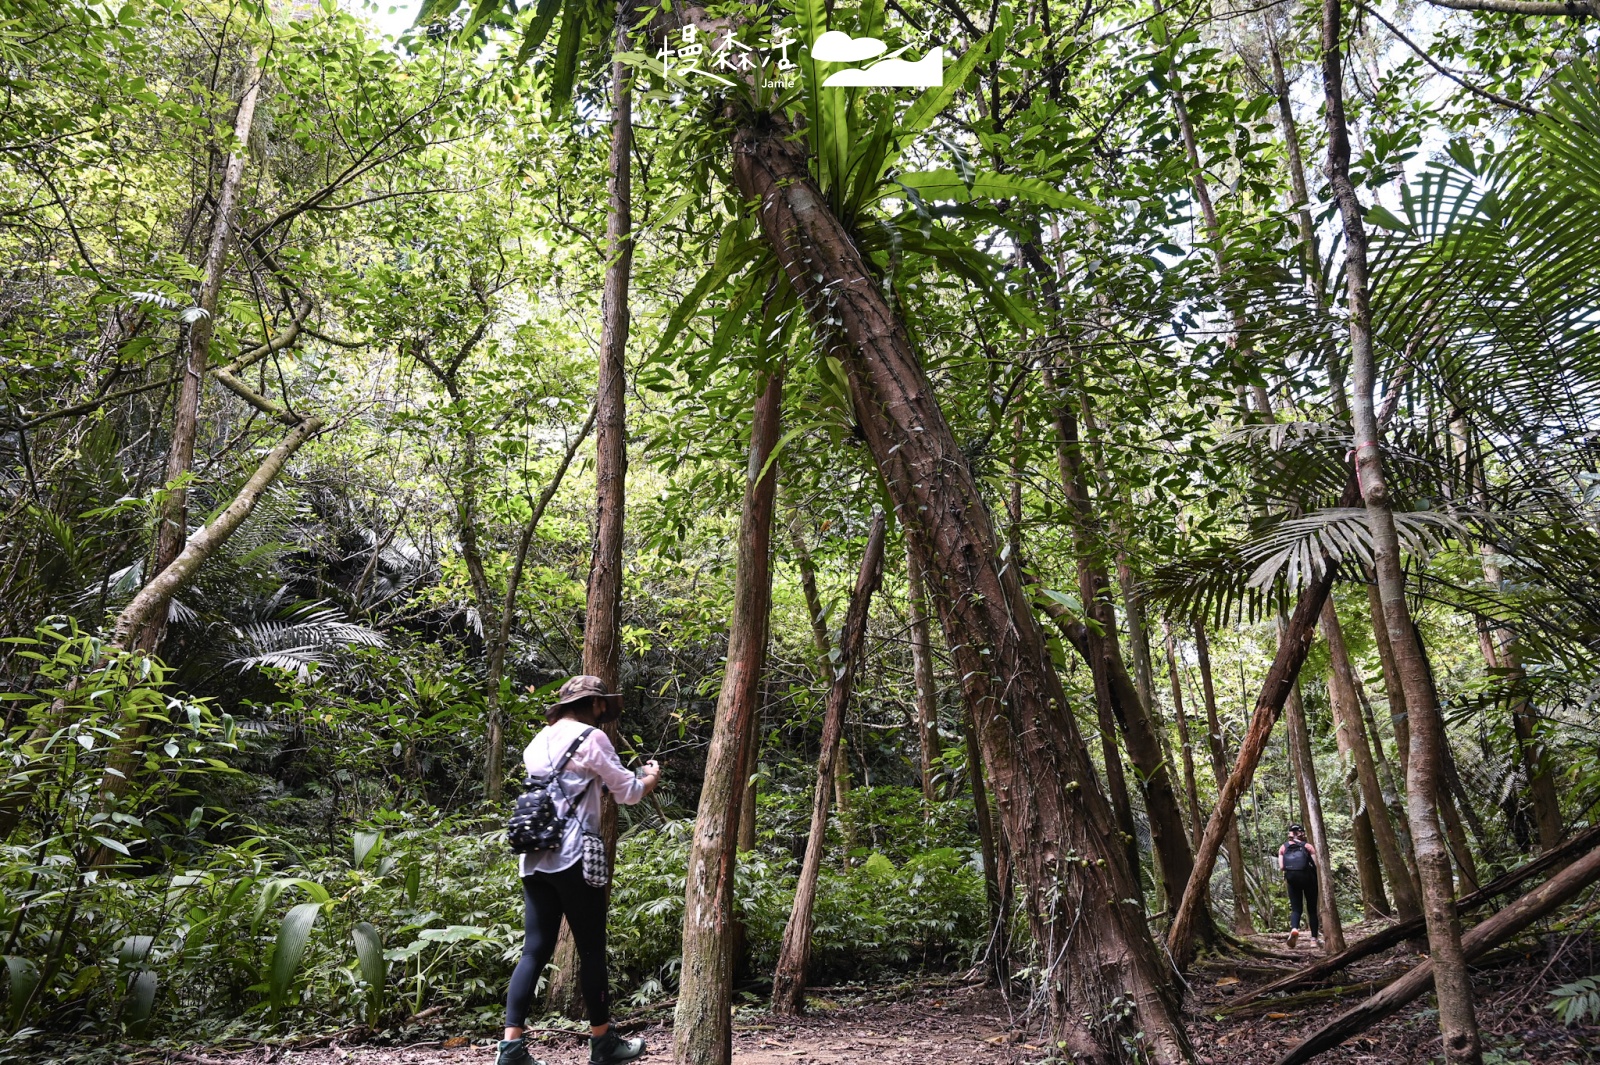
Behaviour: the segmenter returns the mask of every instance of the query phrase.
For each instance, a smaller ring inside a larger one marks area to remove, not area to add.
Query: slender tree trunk
[[[983,766],[970,706],[964,712],[964,733],[971,791],[984,865],[985,893],[989,916],[989,934],[986,952],[992,985],[1004,990],[1010,987],[1010,920],[1011,912],[1010,863],[1001,856],[1001,843],[994,828],[992,812],[983,776]]]
[[[799,510],[791,510],[788,524],[788,528],[807,608],[808,620],[818,657],[815,669],[817,680],[823,683],[831,683],[832,672],[831,641],[817,585],[815,565],[806,543]]]
[[[731,993],[733,954],[733,896],[738,825],[743,789],[739,778],[758,701],[768,635],[771,594],[770,543],[778,465],[772,458],[781,431],[782,369],[773,368],[755,405],[747,479],[738,545],[734,603],[729,625],[729,645],[687,868],[680,985],[674,1031],[674,1060],[681,1065],[728,1065],[731,1060]]]
[[[1198,844],[1202,824],[1200,810],[1192,742],[1187,717],[1183,705],[1182,688],[1171,624],[1169,620],[1163,618],[1163,632],[1174,710],[1179,732],[1185,788],[1189,812],[1190,828],[1194,844]]]
[[[1483,652],[1487,668],[1501,672],[1503,680],[1515,694],[1511,716],[1518,760],[1528,782],[1528,795],[1542,850],[1558,845],[1562,838],[1562,815],[1548,756],[1538,738],[1539,716],[1536,707],[1521,689],[1527,679],[1521,663],[1514,630],[1502,625],[1496,625],[1483,630]],[[1487,482],[1469,426],[1463,418],[1452,422],[1452,432],[1462,451],[1463,478],[1480,508],[1488,509],[1490,502]],[[1499,593],[1504,589],[1504,577],[1494,545],[1484,543],[1478,547],[1485,584]]]
[[[785,928],[773,983],[772,1006],[775,1013],[792,1016],[803,1013],[814,922],[814,904],[824,849],[835,762],[865,634],[870,601],[882,578],[886,518],[881,512],[874,519],[839,639],[840,658],[827,698],[807,844],[789,918]]]
[[[1055,391],[1056,380],[1047,368],[1044,382],[1053,395],[1057,460],[1063,488],[1068,498],[1080,600],[1096,626],[1083,629],[1082,644],[1072,641],[1088,663],[1095,681],[1097,705],[1103,703],[1121,730],[1143,792],[1162,885],[1168,898],[1175,899],[1187,878],[1193,859],[1168,761],[1161,748],[1156,727],[1138,690],[1130,691],[1116,636],[1117,618],[1108,594],[1108,579],[1096,562],[1097,547],[1092,537],[1093,511],[1085,482],[1077,419],[1071,400]],[[1118,829],[1127,835],[1132,825],[1131,803],[1125,821],[1118,810]],[[1120,760],[1107,757],[1108,774],[1121,772]],[[1136,844],[1130,841],[1124,850],[1131,857],[1137,853]],[[1060,621],[1065,612],[1045,606]],[[1137,883],[1138,864],[1129,866]],[[1202,926],[1202,934],[1209,936],[1210,926]]]
[[[1404,809],[1394,771],[1386,753],[1384,738],[1360,677],[1353,674],[1356,694],[1361,706],[1362,716],[1367,732],[1381,790],[1383,804],[1389,812],[1390,820],[1418,897],[1420,900],[1420,886],[1416,880],[1414,869],[1414,852],[1410,841],[1409,828],[1403,815]]]
[[[817,682],[830,687],[835,673],[832,644],[818,590],[815,567],[805,540],[798,511],[791,511],[789,529],[800,575],[815,647],[819,651],[815,673]],[[839,821],[845,852],[842,861],[847,868],[851,863],[850,852],[855,846],[853,824],[848,816],[849,808],[850,776],[845,742],[841,734],[839,741],[840,752],[833,762],[833,798],[840,815]]]
[[[851,802],[852,778],[849,763],[849,742],[842,738],[839,742],[839,756],[835,759],[833,780],[835,801],[840,821],[840,829],[844,852],[841,858],[842,865],[848,869],[854,862],[853,854],[857,845],[854,820],[851,814]]]
[[[214,325],[226,272],[253,121],[262,83],[258,51],[251,45],[242,72],[243,89],[234,123],[233,140],[216,197],[212,226],[195,303],[202,313],[186,327],[186,357],[175,407],[166,465],[166,489],[157,523],[146,583],[114,622],[113,643],[126,650],[156,654],[165,634],[171,599],[178,589],[189,581],[205,559],[246,519],[291,455],[324,424],[320,419],[306,418],[293,425],[288,436],[268,456],[222,515],[191,538],[188,533],[187,492],[198,434],[200,400],[209,368]],[[148,729],[147,719],[128,720],[110,753],[100,787],[101,802],[111,805],[132,785],[141,763],[140,749]],[[107,864],[112,856],[102,847],[91,859],[95,866]]]
[[[608,162],[607,259],[603,278],[596,408],[596,511],[595,542],[586,586],[583,671],[602,680],[608,691],[621,691],[621,627],[626,488],[626,355],[631,323],[629,293],[633,252],[631,164],[632,153],[631,72],[629,65],[616,58],[612,64],[611,144]],[[551,1007],[574,1019],[582,1016],[583,1007],[575,942],[564,920],[547,993]],[[602,797],[601,833],[609,856],[615,855],[618,816],[615,802],[608,793]],[[615,10],[615,55],[629,51],[631,4],[618,0]],[[614,742],[620,737],[619,725],[613,723],[605,729]]]
[[[1366,587],[1375,644],[1378,650],[1385,691],[1389,704],[1389,714],[1395,737],[1400,779],[1409,782],[1410,732],[1410,716],[1405,689],[1401,680],[1376,579],[1369,569]],[[1402,801],[1396,790],[1396,801]]]
[[[303,443],[318,432],[325,425],[320,418],[308,417],[298,425],[269,453],[226,508],[199,532],[190,537],[177,557],[142,588],[119,615],[113,627],[113,644],[127,649],[135,633],[148,630],[154,616],[163,611],[173,595],[191,579],[206,559],[244,523],[287,462]]]
[[[1168,933],[1168,948],[1181,971],[1194,959],[1194,927],[1204,913],[1205,890],[1229,825],[1234,821],[1238,801],[1252,781],[1274,725],[1297,678],[1315,632],[1316,621],[1331,588],[1338,567],[1326,561],[1324,571],[1305,588],[1281,638],[1273,662],[1268,671],[1234,766],[1221,790],[1195,856],[1195,864]],[[1353,495],[1352,487],[1347,487],[1345,497]]]
[[[781,117],[740,115],[734,136],[733,176],[740,191],[756,208],[762,231],[806,308],[817,336],[846,372],[858,423],[920,560],[976,721],[979,741],[1027,899],[1024,906],[1046,969],[1042,976],[1055,1034],[1069,1052],[1094,1062],[1122,1058],[1122,1038],[1136,1029],[1143,1033],[1142,1053],[1157,1063],[1186,1061],[1191,1055],[1166,972],[1155,951],[1103,796],[1015,567],[1005,566],[981,490],[945,419],[901,323],[845,228],[811,181],[806,156]],[[1097,1021],[1125,1010],[1128,1026]],[[686,1024],[680,997],[680,1033]]]
[[[1299,136],[1277,40],[1271,33],[1269,23],[1268,52],[1274,79],[1274,92],[1278,107],[1280,125],[1284,136],[1288,169],[1297,217],[1304,268],[1306,272],[1308,292],[1321,308],[1325,300],[1325,287],[1315,230],[1309,204],[1309,194]]]
[[[1526,695],[1519,694],[1514,701],[1511,715],[1518,760],[1528,780],[1528,792],[1542,850],[1559,844],[1562,838],[1563,819],[1548,756],[1538,736],[1539,716],[1536,708]],[[1526,682],[1513,631],[1497,626],[1490,633],[1492,655],[1485,655],[1488,666],[1501,670],[1507,683],[1514,688]],[[1485,546],[1482,566],[1486,581],[1498,590],[1504,580],[1500,567],[1491,560],[1490,549]]]
[[[1481,1047],[1452,889],[1449,861],[1437,818],[1445,737],[1437,707],[1430,702],[1425,667],[1412,627],[1400,561],[1399,543],[1389,499],[1381,450],[1382,432],[1374,406],[1375,365],[1371,331],[1364,220],[1348,171],[1350,152],[1343,105],[1341,0],[1323,0],[1322,53],[1328,136],[1328,175],[1344,226],[1356,467],[1372,535],[1374,568],[1384,617],[1407,705],[1411,709],[1407,804],[1416,855],[1431,956],[1435,967],[1441,1031],[1447,1059],[1454,1062],[1481,1062]]]
[[[1384,886],[1383,870],[1369,814],[1371,808],[1364,795],[1353,749],[1353,738],[1349,725],[1355,699],[1348,672],[1349,662],[1336,662],[1330,673],[1328,692],[1335,725],[1334,732],[1339,753],[1342,776],[1351,804],[1351,836],[1361,893],[1364,921],[1389,916],[1391,912]],[[1337,627],[1337,618],[1331,596],[1324,608],[1323,628],[1326,637],[1329,632],[1328,618],[1331,612]],[[1330,660],[1338,657],[1332,652],[1336,640],[1329,636]]]
[[[187,483],[192,470],[199,423],[199,407],[210,360],[216,317],[229,257],[244,172],[249,156],[249,143],[262,81],[257,50],[251,45],[242,72],[243,90],[235,117],[232,143],[217,193],[211,229],[195,303],[201,313],[185,329],[186,360],[174,412],[166,468],[166,492],[162,502],[149,574],[153,578],[167,569],[184,550],[188,537]],[[158,648],[166,628],[167,610],[152,611],[136,630],[123,637],[128,648],[154,653]]]
[[[908,588],[909,633],[912,653],[916,701],[916,724],[919,743],[921,784],[924,802],[931,805],[937,798],[934,776],[934,768],[940,756],[940,740],[938,730],[938,702],[929,622],[926,605],[922,572],[914,552],[908,542],[906,553]]]
[[[596,423],[596,537],[587,584],[584,635],[584,672],[599,677],[611,691],[621,689],[621,608],[626,490],[626,355],[630,329],[629,289],[633,254],[631,176],[632,130],[630,66],[617,58],[612,65],[612,136],[608,169],[607,262],[603,281]],[[616,7],[616,54],[628,51],[630,6],[620,0]]]
[[[758,793],[757,780],[763,724],[763,711],[770,700],[764,695],[754,720],[747,743],[742,770],[743,788],[737,847],[738,853],[745,853],[755,848],[757,823],[756,816]]]
[[[1304,711],[1304,705],[1297,687],[1288,699],[1286,707],[1287,731],[1291,751],[1303,792],[1307,827],[1311,843],[1315,851],[1319,891],[1318,910],[1327,949],[1336,953],[1345,949],[1342,920],[1339,914],[1330,850],[1322,811],[1320,791],[1309,727]]]
[[[1323,608],[1321,627],[1329,649],[1331,668],[1329,691],[1341,748],[1348,750],[1352,762],[1364,817],[1378,858],[1388,879],[1400,919],[1408,919],[1420,915],[1420,888],[1410,867],[1405,860],[1389,811],[1363,724],[1355,678],[1335,605],[1331,597]]]
[[[592,407],[584,426],[570,441],[561,461],[551,479],[534,502],[529,519],[525,524],[514,552],[498,619],[490,641],[486,693],[488,716],[489,754],[485,793],[493,797],[503,790],[504,722],[500,701],[500,689],[516,606],[516,599],[527,556],[542,516],[559,488],[579,448],[595,424],[596,410]]]
[[[1130,653],[1134,663],[1134,677],[1140,704],[1147,709],[1147,716],[1153,713],[1155,702],[1154,677],[1149,639],[1149,629],[1143,601],[1129,556],[1125,550],[1119,550],[1116,557],[1116,571],[1119,590],[1123,603],[1129,637]]]
[[[1203,621],[1197,618],[1193,624],[1197,656],[1207,720],[1209,757],[1219,795],[1227,780],[1227,756],[1225,740],[1218,713],[1208,639]],[[1236,935],[1246,936],[1254,933],[1248,902],[1248,886],[1237,820],[1228,826],[1225,841],[1234,900],[1233,907],[1233,930]]]

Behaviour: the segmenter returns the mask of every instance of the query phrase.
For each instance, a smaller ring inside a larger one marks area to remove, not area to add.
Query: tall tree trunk
[[[1304,704],[1297,686],[1288,698],[1286,706],[1287,732],[1292,756],[1303,791],[1306,822],[1310,841],[1315,851],[1319,892],[1318,910],[1327,949],[1336,952],[1345,949],[1342,921],[1339,914],[1330,850],[1322,810],[1320,791],[1309,727],[1304,710]]]
[[[1514,699],[1511,715],[1518,761],[1528,781],[1528,794],[1533,811],[1541,849],[1548,849],[1559,844],[1562,838],[1563,820],[1548,755],[1539,737],[1538,711],[1526,694],[1520,693]],[[1513,631],[1503,627],[1496,627],[1490,631],[1492,658],[1486,655],[1487,664],[1501,671],[1505,679],[1514,689],[1526,680]],[[1485,545],[1482,566],[1486,582],[1498,590],[1504,579],[1499,565],[1492,561],[1491,549]]]
[[[631,68],[618,58],[612,64],[612,135],[608,168],[607,263],[603,279],[596,424],[596,537],[587,584],[584,635],[584,671],[601,679],[610,691],[621,689],[621,607],[626,490],[626,355],[630,329],[629,290],[633,255],[631,177],[632,129],[631,98]],[[628,52],[630,5],[621,0],[616,5],[616,55]]]
[[[621,691],[621,608],[626,491],[626,355],[631,323],[629,293],[633,252],[631,177],[632,139],[631,68],[619,59],[613,59],[611,77],[611,142],[608,163],[607,260],[603,277],[596,410],[596,518],[594,547],[586,588],[583,657],[583,672],[598,677],[609,691]],[[573,1019],[583,1016],[576,945],[564,921],[548,990],[549,1005]],[[618,815],[615,801],[606,793],[602,798],[601,833],[609,856],[615,854]],[[619,0],[615,9],[615,56],[629,51],[631,4]],[[619,724],[605,726],[614,743],[620,736]]]
[[[1390,814],[1391,823],[1420,901],[1420,885],[1416,880],[1414,868],[1414,852],[1410,840],[1409,827],[1403,814],[1404,807],[1394,771],[1386,753],[1385,742],[1360,675],[1352,675],[1381,788],[1383,802]]]
[[[789,530],[799,572],[814,644],[818,652],[815,674],[816,681],[831,688],[834,673],[833,646],[817,586],[815,566],[805,540],[799,512],[793,509],[790,514]],[[833,761],[833,798],[840,815],[840,830],[845,844],[843,862],[848,867],[851,863],[850,853],[855,847],[853,823],[848,816],[849,810],[850,777],[846,744],[841,734],[838,742],[840,751]]]
[[[1274,80],[1274,93],[1278,107],[1280,125],[1284,136],[1288,169],[1297,217],[1303,263],[1306,273],[1308,291],[1320,309],[1325,301],[1325,286],[1317,240],[1309,203],[1309,194],[1300,142],[1278,43],[1268,24],[1268,52]]]
[[[929,624],[922,572],[915,553],[908,542],[906,552],[908,592],[909,635],[912,653],[916,703],[916,722],[919,744],[921,784],[924,802],[931,805],[937,798],[934,777],[934,768],[940,756],[940,740],[938,730],[938,698]]]
[[[1046,968],[1042,976],[1056,1036],[1069,1052],[1094,1062],[1122,1058],[1122,1038],[1136,1029],[1143,1033],[1142,1051],[1152,1062],[1185,1062],[1191,1055],[1167,973],[1155,951],[1104,799],[1015,567],[1004,565],[983,494],[945,419],[899,320],[851,238],[810,179],[807,160],[789,125],[777,116],[744,114],[735,129],[732,171],[741,195],[754,202],[762,231],[805,306],[817,337],[845,370],[858,423],[928,578],[929,590],[975,715],[979,741],[1027,900],[1024,907]],[[1097,1023],[1121,1008],[1127,1025]]]
[[[724,678],[718,700],[687,868],[680,985],[674,1031],[674,1060],[681,1065],[729,1065],[731,1058],[731,991],[733,956],[733,896],[738,825],[743,792],[741,772],[759,695],[769,629],[771,596],[770,545],[777,467],[773,457],[780,433],[783,376],[781,367],[773,367],[755,404],[747,478],[738,544],[735,589]]]
[[[1099,547],[1093,538],[1094,513],[1084,474],[1078,419],[1071,399],[1057,391],[1053,372],[1046,367],[1044,381],[1052,395],[1058,468],[1070,506],[1068,511],[1079,587],[1079,598],[1094,626],[1085,626],[1081,639],[1072,641],[1092,669],[1098,709],[1102,703],[1121,730],[1143,792],[1162,887],[1168,899],[1176,899],[1186,881],[1193,858],[1169,764],[1141,691],[1130,689],[1117,638],[1117,618],[1109,597],[1108,578],[1096,560]],[[1131,804],[1124,802],[1126,817],[1117,809],[1119,830],[1126,835],[1132,826]],[[1107,757],[1108,775],[1122,771],[1112,740]],[[1130,859],[1137,854],[1136,844],[1130,840],[1124,848]],[[1138,883],[1138,864],[1130,863],[1130,870]],[[1200,927],[1209,940],[1212,930],[1209,924]],[[1079,403],[1086,403],[1086,391],[1079,388]],[[1064,612],[1046,607],[1060,621]]]
[[[1365,819],[1379,861],[1388,879],[1400,919],[1408,919],[1420,915],[1420,889],[1404,856],[1392,821],[1363,724],[1355,678],[1334,601],[1331,596],[1322,610],[1321,627],[1329,648],[1330,666],[1329,692],[1341,751],[1348,751],[1357,782],[1353,790],[1360,798],[1360,816]],[[1381,880],[1377,897],[1381,899]]]
[[[1170,619],[1163,619],[1163,632],[1175,717],[1178,725],[1186,796],[1189,810],[1190,828],[1194,843],[1198,844],[1202,824],[1200,811],[1192,741],[1187,716],[1184,710],[1181,680]]]
[[[1521,687],[1526,681],[1513,629],[1502,625],[1485,626],[1483,648],[1486,667],[1501,672],[1503,680],[1516,692],[1511,715],[1518,762],[1528,782],[1528,795],[1542,850],[1558,845],[1562,839],[1562,815],[1548,756],[1538,738],[1538,711]],[[1463,478],[1478,506],[1488,510],[1490,503],[1487,480],[1470,428],[1462,418],[1452,423],[1452,434],[1462,450]],[[1480,563],[1486,584],[1498,593],[1504,590],[1505,578],[1493,544],[1484,543],[1479,546]]]
[[[238,197],[249,156],[249,143],[262,82],[257,49],[252,45],[247,52],[242,73],[243,90],[234,120],[233,139],[216,196],[211,230],[194,305],[202,312],[186,327],[186,359],[175,406],[165,473],[167,488],[161,507],[149,573],[151,579],[166,570],[183,551],[188,538],[187,480],[192,471],[199,421],[199,407],[208,370],[218,306],[226,272],[238,208]],[[128,648],[155,653],[166,628],[167,613],[164,609],[152,612],[126,639]]]
[[[1328,689],[1343,780],[1349,796],[1351,811],[1351,837],[1361,894],[1364,921],[1392,915],[1384,886],[1383,868],[1369,814],[1372,808],[1365,798],[1352,745],[1354,741],[1349,727],[1355,696],[1347,674],[1341,678],[1340,665],[1348,672],[1348,660],[1335,665],[1330,674]],[[1334,606],[1331,596],[1324,608],[1323,627],[1325,637],[1329,631],[1327,619]],[[1332,650],[1335,641],[1329,638],[1330,660],[1335,657]]]
[[[1364,220],[1349,174],[1350,151],[1343,104],[1341,0],[1323,0],[1322,55],[1328,137],[1328,175],[1344,227],[1356,468],[1371,530],[1377,586],[1402,689],[1411,712],[1407,804],[1421,887],[1430,951],[1435,966],[1440,1025],[1447,1059],[1456,1062],[1480,1062],[1481,1047],[1452,889],[1450,863],[1438,821],[1444,738],[1438,707],[1431,702],[1426,668],[1413,630],[1405,590],[1398,537],[1388,495],[1381,445],[1382,433],[1374,405],[1375,365],[1372,343]]]
[[[1193,624],[1197,656],[1207,720],[1209,758],[1218,792],[1222,791],[1227,779],[1227,756],[1225,740],[1218,713],[1208,639],[1203,620],[1196,618]],[[1245,936],[1255,933],[1248,904],[1248,885],[1237,821],[1228,826],[1225,839],[1233,896],[1233,930],[1236,935]]]
[[[1204,904],[1206,887],[1227,830],[1235,819],[1237,803],[1251,783],[1275,723],[1295,683],[1313,637],[1318,616],[1330,590],[1337,571],[1335,563],[1325,561],[1323,573],[1307,584],[1279,640],[1278,648],[1260,692],[1236,761],[1222,789],[1195,855],[1195,864],[1168,933],[1168,948],[1180,970],[1185,969],[1194,958],[1193,936],[1196,923],[1206,912]],[[1348,505],[1354,486],[1348,486],[1340,505]]]
[[[846,711],[851,695],[865,633],[870,601],[882,578],[886,518],[881,512],[875,516],[839,639],[839,661],[827,698],[807,844],[789,918],[785,928],[773,983],[772,1008],[777,1014],[793,1016],[803,1012],[814,923],[814,904],[824,849],[835,762]]]
[[[208,374],[215,320],[226,272],[253,123],[262,81],[257,48],[249,45],[242,73],[243,88],[233,127],[233,139],[216,196],[211,230],[195,302],[202,313],[186,327],[186,356],[174,412],[165,473],[166,490],[157,522],[146,584],[117,618],[112,641],[123,649],[156,654],[165,633],[171,597],[249,514],[290,456],[324,424],[317,418],[302,419],[269,455],[220,518],[191,538],[188,533],[187,482],[193,471],[203,385]],[[149,724],[141,717],[127,722],[109,757],[100,787],[102,801],[113,804],[131,785],[141,762],[139,751]],[[103,848],[94,858],[94,865],[104,864],[110,857]]]

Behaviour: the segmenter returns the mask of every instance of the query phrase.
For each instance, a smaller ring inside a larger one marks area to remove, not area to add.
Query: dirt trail
[[[978,987],[918,989],[876,1005],[820,996],[809,1016],[796,1019],[778,1018],[760,1011],[735,1019],[734,1065],[855,1065],[867,1061],[897,1065],[928,1065],[932,1063],[970,1063],[974,1065],[1015,1065],[1044,1058],[1048,1050],[1030,1042],[1011,1025],[1005,1003],[994,992]],[[171,1065],[260,1065],[269,1059],[272,1065],[491,1065],[494,1053],[490,1044],[457,1037],[403,1046],[329,1045],[301,1049],[279,1048],[267,1058],[262,1047],[232,1054],[219,1048],[166,1056]],[[547,1036],[529,1049],[548,1065],[580,1065],[587,1062],[587,1045],[574,1038]],[[631,1035],[644,1035],[651,1049],[641,1064],[670,1062],[670,1031],[659,1024],[641,1028],[625,1025]]]
[[[734,1065],[1031,1065],[1051,1059],[1036,1023],[1024,1026],[995,992],[976,985],[946,985],[822,990],[809,1017],[797,1019],[775,1018],[754,1004],[735,1015]],[[1270,1065],[1295,1042],[1381,984],[1405,971],[1417,958],[1402,948],[1365,960],[1342,975],[1337,986],[1234,1008],[1251,990],[1312,960],[1322,951],[1304,940],[1292,952],[1280,937],[1259,936],[1253,957],[1203,958],[1192,971],[1186,1007],[1198,1065]],[[1488,1059],[1504,1065],[1600,1065],[1600,1026],[1561,1027],[1547,1010],[1550,987],[1600,969],[1600,935],[1579,933],[1527,939],[1515,950],[1502,950],[1474,966],[1473,978]],[[124,1046],[117,1065],[493,1065],[491,1034],[440,1026],[426,1042],[419,1030],[407,1045],[345,1044],[336,1040],[312,1045],[261,1045],[168,1051]],[[1423,1065],[1439,1058],[1437,1012],[1426,998],[1318,1059],[1331,1065]],[[550,1065],[579,1065],[587,1061],[587,1045],[572,1035],[556,1033],[533,1045],[533,1054]],[[652,1023],[624,1023],[629,1034],[643,1034],[652,1048],[643,1065],[671,1061],[667,1009],[660,1010]],[[30,1063],[84,1061],[70,1055],[30,1059]]]

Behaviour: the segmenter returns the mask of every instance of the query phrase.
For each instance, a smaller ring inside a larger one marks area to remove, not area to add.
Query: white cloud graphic
[[[852,68],[833,73],[823,83],[824,87],[934,87],[943,84],[943,47],[935,47],[921,60],[913,62],[897,58],[889,58],[865,68]]]
[[[883,41],[871,37],[853,38],[845,32],[829,30],[820,35],[811,46],[811,57],[818,62],[842,62],[853,63],[873,58],[883,53],[887,47]]]

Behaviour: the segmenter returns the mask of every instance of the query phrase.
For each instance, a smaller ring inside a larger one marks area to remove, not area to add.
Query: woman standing
[[[1302,825],[1290,825],[1287,841],[1278,850],[1278,864],[1286,883],[1290,904],[1291,928],[1288,934],[1288,943],[1292,948],[1298,940],[1303,905],[1308,921],[1313,942],[1321,942],[1318,918],[1318,882],[1315,853],[1307,843]]]
[[[622,696],[607,692],[599,677],[580,675],[565,681],[548,715],[549,725],[538,733],[524,751],[524,763],[529,777],[546,778],[557,773],[567,819],[560,847],[520,855],[520,869],[525,907],[525,943],[508,988],[505,1030],[496,1065],[539,1065],[528,1052],[522,1035],[527,1014],[539,978],[553,955],[562,918],[566,918],[577,948],[581,988],[591,1026],[590,1065],[607,1065],[632,1060],[646,1052],[643,1039],[623,1039],[610,1029],[609,980],[606,957],[607,880],[603,857],[585,856],[585,838],[599,835],[602,790],[609,790],[616,802],[633,805],[655,789],[662,773],[657,762],[649,761],[637,775],[622,764],[601,726],[619,719]]]

